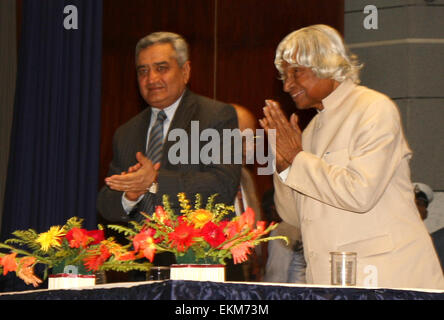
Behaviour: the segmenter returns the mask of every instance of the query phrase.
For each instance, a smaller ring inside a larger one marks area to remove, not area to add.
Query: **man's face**
[[[182,94],[188,82],[190,74],[190,63],[188,60],[181,68],[176,59],[175,51],[171,44],[167,43],[160,44],[155,44],[141,51],[138,56],[136,66],[138,83],[140,92],[145,101],[151,106],[156,108],[163,109],[174,103]]]
[[[283,71],[284,91],[289,93],[296,105],[300,109],[307,109],[321,104],[323,99],[329,95],[335,89],[335,81],[331,79],[326,79],[318,78],[310,68],[304,67],[294,67],[285,62],[283,65],[284,73]]]

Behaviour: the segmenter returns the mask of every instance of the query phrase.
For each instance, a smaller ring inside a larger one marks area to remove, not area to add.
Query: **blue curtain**
[[[39,232],[47,231],[50,226],[64,224],[67,219],[73,216],[84,218],[84,226],[89,229],[97,227],[97,215],[95,207],[98,185],[98,175],[100,148],[101,82],[102,35],[102,0],[47,0],[43,1],[23,0],[22,22],[17,73],[17,80],[9,159],[1,237],[3,240],[10,237],[11,231],[32,228]],[[71,10],[64,14],[64,8],[70,5],[77,9],[77,29],[65,29],[63,20],[68,20],[70,25],[75,27],[75,12]]]

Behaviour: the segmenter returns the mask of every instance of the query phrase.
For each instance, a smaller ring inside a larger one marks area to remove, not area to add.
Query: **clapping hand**
[[[153,164],[147,157],[140,152],[135,155],[138,163],[130,167],[127,172],[125,172],[105,178],[105,182],[108,186],[110,188],[117,191],[121,191],[125,192],[125,196],[130,200],[135,200],[143,194],[147,192],[148,189],[156,179],[160,167],[160,163]]]
[[[270,100],[266,100],[266,106],[263,108],[264,112],[265,118],[259,120],[259,122],[262,127],[269,134],[270,129],[274,129],[276,136],[276,145],[274,150],[276,158],[276,167],[279,173],[290,166],[294,158],[302,149],[302,134],[298,124],[298,118],[295,113],[290,117],[290,121],[287,119],[280,106],[276,101]]]

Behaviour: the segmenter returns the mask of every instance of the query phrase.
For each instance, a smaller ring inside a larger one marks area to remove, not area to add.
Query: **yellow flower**
[[[61,239],[65,234],[64,229],[59,226],[52,226],[49,231],[40,234],[36,240],[36,242],[40,244],[43,251],[48,251],[50,247],[59,247],[61,243],[62,239]]]
[[[194,224],[196,228],[201,228],[208,222],[212,220],[214,216],[213,213],[207,210],[203,209],[198,209],[198,210],[191,212],[188,216],[189,221],[190,221]]]

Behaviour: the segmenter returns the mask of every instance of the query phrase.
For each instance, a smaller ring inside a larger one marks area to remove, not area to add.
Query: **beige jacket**
[[[418,213],[415,203],[408,162],[412,153],[405,140],[397,107],[389,98],[382,94],[362,86],[358,86],[347,80],[323,100],[324,110],[314,117],[302,134],[303,150],[296,156],[289,170],[285,183],[275,172],[274,176],[276,208],[284,221],[300,227],[307,266],[307,283],[330,284],[330,270],[329,251],[356,251],[358,256],[357,273],[357,286],[365,286],[399,288],[433,288],[444,289],[444,279],[439,261],[430,237]]]

